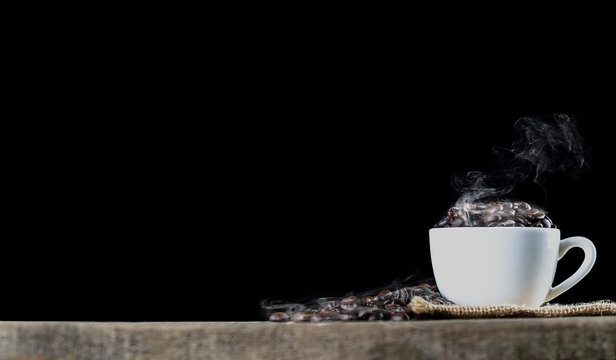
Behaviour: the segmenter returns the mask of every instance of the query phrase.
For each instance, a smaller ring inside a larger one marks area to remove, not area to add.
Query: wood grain
[[[399,322],[299,323],[237,322],[166,323],[96,323],[74,322],[0,322],[0,359],[75,359],[97,360],[102,359],[213,359],[217,360],[268,359],[353,359],[357,360],[406,359],[616,359],[616,316],[530,319],[442,320]]]

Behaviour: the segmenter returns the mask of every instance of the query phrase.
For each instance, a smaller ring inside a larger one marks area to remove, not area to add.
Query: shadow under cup
[[[578,236],[560,240],[560,230],[551,228],[493,227],[453,227],[451,228],[434,228],[429,230],[431,259],[437,286],[444,297],[459,305],[486,305],[513,304],[537,307],[563,293],[583,278],[593,266],[596,256],[596,249],[590,240]],[[573,247],[583,248],[585,255],[584,262],[574,274],[556,287],[552,287],[558,260]]]

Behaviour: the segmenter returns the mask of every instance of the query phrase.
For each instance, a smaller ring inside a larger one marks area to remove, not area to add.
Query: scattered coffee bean
[[[413,295],[413,288],[404,287],[400,289],[395,291],[394,292],[394,298],[404,303],[408,303],[411,299]]]
[[[298,322],[310,321],[312,315],[308,313],[304,312],[297,312],[291,317],[291,321]]]
[[[331,315],[336,314],[339,312],[335,309],[331,309],[323,308],[320,312],[321,314],[326,315]]]
[[[361,301],[367,305],[369,306],[375,301],[373,296],[367,296],[362,298],[361,297]]]
[[[369,321],[383,320],[400,321],[409,320],[415,316],[407,306],[413,296],[419,296],[431,302],[439,304],[451,304],[451,302],[443,298],[434,285],[423,283],[418,285],[396,289],[383,289],[376,295],[367,295],[360,298],[356,296],[347,296],[339,300],[317,301],[318,305],[306,308],[305,307],[290,316],[283,312],[277,312],[270,315],[268,320],[276,322],[282,322],[286,321],[301,322],[346,321],[356,321],[360,320]]]
[[[389,290],[386,289],[379,292],[378,296],[379,300],[383,301],[389,299],[391,296],[392,298],[392,292]]]
[[[330,311],[336,309],[338,306],[339,305],[337,301],[333,300],[329,300],[324,307],[324,308],[326,311]]]
[[[344,321],[349,321],[354,320],[356,319],[356,315],[347,313],[340,313],[342,314],[338,314],[337,320]]]
[[[311,322],[321,322],[326,320],[326,316],[322,314],[318,313],[314,314],[313,314],[310,319]]]
[[[365,308],[360,310],[357,313],[357,317],[362,320],[367,320],[370,315],[371,315],[373,311],[372,309]]]
[[[369,315],[367,319],[368,321],[383,320],[385,319],[385,312],[381,310],[375,310]]]
[[[283,322],[288,321],[289,318],[287,314],[282,312],[276,312],[272,314],[271,314],[269,318],[270,321],[275,322]]]
[[[360,304],[360,299],[355,296],[350,296],[342,299],[340,303],[340,308],[346,311],[351,312],[355,310]]]
[[[390,316],[390,320],[393,321],[403,321],[410,320],[409,315],[403,312],[395,312]]]
[[[386,310],[390,310],[394,309],[398,307],[398,304],[396,304],[392,301],[388,301],[384,302],[384,307]]]

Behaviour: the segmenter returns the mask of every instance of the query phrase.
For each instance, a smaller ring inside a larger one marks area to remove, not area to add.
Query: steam
[[[572,176],[579,176],[587,166],[587,151],[576,121],[573,117],[563,114],[555,114],[549,120],[538,117],[523,117],[517,120],[514,125],[514,139],[510,148],[496,147],[493,150],[498,160],[498,166],[490,171],[470,171],[465,176],[453,175],[452,180],[452,187],[461,194],[456,205],[490,199],[497,200],[512,192],[516,186],[532,176],[534,182],[543,188],[548,175],[559,172]]]
[[[300,303],[288,302],[280,300],[266,299],[262,300],[260,305],[263,313],[266,318],[269,318],[270,315],[275,312],[283,312],[289,317],[298,312],[303,311],[312,303],[323,302],[329,300],[326,298],[319,298],[319,299],[311,301],[308,303]]]

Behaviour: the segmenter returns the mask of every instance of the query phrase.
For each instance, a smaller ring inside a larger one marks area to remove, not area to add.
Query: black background
[[[427,232],[458,198],[450,183],[451,174],[494,167],[493,147],[511,145],[514,123],[520,116],[565,113],[577,117],[591,153],[588,170],[576,180],[562,175],[551,176],[543,189],[531,183],[521,185],[513,196],[546,209],[565,237],[582,234],[595,242],[599,258],[589,276],[554,301],[567,303],[616,298],[612,277],[616,274],[615,247],[611,229],[614,216],[614,181],[613,84],[607,74],[588,66],[562,62],[566,56],[552,52],[519,52],[508,50],[471,59],[457,48],[431,57],[430,53],[380,50],[350,53],[332,46],[316,54],[297,50],[270,55],[262,48],[221,59],[216,65],[198,66],[200,72],[177,70],[168,75],[140,74],[149,84],[127,88],[126,79],[78,97],[79,101],[49,104],[55,114],[71,107],[71,123],[56,121],[27,129],[36,141],[17,147],[12,156],[20,163],[11,192],[19,200],[6,220],[18,231],[4,242],[2,320],[175,321],[224,320],[263,320],[259,301],[266,299],[294,301],[375,289],[412,276],[411,281],[429,281],[432,275]],[[574,249],[559,263],[556,283],[571,274],[582,261],[582,252]]]

